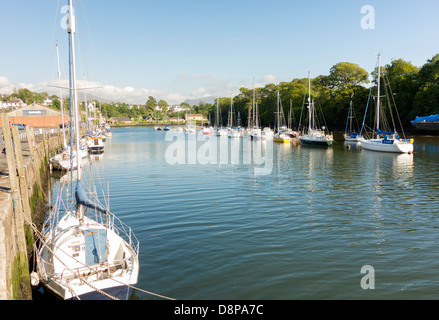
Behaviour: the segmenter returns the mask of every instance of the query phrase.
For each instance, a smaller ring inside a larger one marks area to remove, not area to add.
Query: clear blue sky
[[[165,100],[169,103],[179,103],[185,99],[210,95],[229,96],[243,86],[250,88],[254,78],[257,86],[306,77],[309,70],[312,77],[327,74],[334,64],[344,61],[356,63],[370,73],[375,65],[377,52],[382,52],[383,63],[389,63],[393,59],[402,58],[419,67],[439,51],[439,18],[439,0],[333,0],[312,0],[306,1],[284,0],[223,0],[219,1],[207,0],[128,0],[122,1],[74,0],[78,24],[78,78],[105,87],[94,94],[105,95],[111,100],[119,100],[134,103],[144,103],[149,95]],[[25,86],[37,91],[50,91],[40,84],[56,80],[55,43],[60,46],[63,78],[67,79],[67,34],[61,27],[62,7],[67,4],[67,0],[19,0],[11,1],[1,0],[0,23],[2,46],[0,53],[0,92]],[[363,5],[372,5],[375,11],[375,30],[362,30],[360,23],[364,15],[360,12]]]

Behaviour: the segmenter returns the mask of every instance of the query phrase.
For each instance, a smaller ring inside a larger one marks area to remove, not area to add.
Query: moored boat
[[[51,211],[41,231],[37,233],[38,239],[35,243],[36,272],[32,272],[32,282],[34,286],[40,281],[44,288],[55,294],[58,298],[66,300],[105,299],[129,299],[133,286],[137,283],[139,271],[139,243],[131,229],[120,222],[110,210],[98,201],[95,193],[91,200],[83,181],[79,155],[76,159],[77,168],[76,173],[76,188],[75,192],[76,204],[73,210],[67,207],[64,211],[57,205],[51,207]],[[68,28],[69,40],[69,63],[71,87],[70,94],[74,115],[74,122],[76,150],[80,150],[79,123],[79,110],[76,84],[74,44],[75,26],[72,0],[68,0],[69,22]]]
[[[317,128],[316,124],[315,109],[314,102],[311,98],[311,81],[309,76],[309,85],[308,108],[308,122],[309,122],[308,126],[305,130],[305,133],[299,137],[301,145],[320,146],[331,146],[333,142],[333,138],[332,134],[328,134],[323,130],[327,129],[323,126],[322,129]]]
[[[413,153],[413,144],[414,140],[412,139],[401,138],[397,132],[394,123],[393,125],[394,129],[391,131],[382,131],[380,128],[380,124],[384,116],[381,112],[380,108],[381,108],[380,104],[381,100],[380,92],[381,78],[381,70],[380,59],[381,55],[379,53],[378,58],[377,95],[376,120],[376,129],[374,133],[376,137],[372,139],[365,139],[361,141],[361,145],[363,149],[374,151],[384,152],[401,153]],[[390,87],[386,82],[386,84],[390,89]],[[367,111],[367,106],[366,108],[365,114]],[[388,91],[386,89],[386,94]]]

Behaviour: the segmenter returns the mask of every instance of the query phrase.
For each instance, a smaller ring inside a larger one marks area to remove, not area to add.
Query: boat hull
[[[308,139],[304,137],[300,137],[299,139],[301,144],[303,145],[316,146],[331,146],[333,142],[333,140],[327,139]]]
[[[92,154],[102,154],[104,151],[104,146],[92,146],[94,147],[89,147],[89,153]]]
[[[68,213],[58,223],[55,235],[51,230],[46,233],[44,242],[51,242],[55,244],[50,248],[43,246],[37,251],[37,271],[43,287],[60,299],[67,300],[113,300],[117,299],[126,300],[130,297],[132,288],[137,283],[139,271],[138,250],[118,235],[118,231],[114,229],[108,229],[104,226],[84,216],[84,225],[72,213]]]
[[[117,286],[113,286],[106,288],[99,288],[98,287],[99,291],[93,290],[87,290],[86,292],[73,295],[67,290],[53,281],[43,282],[41,284],[44,289],[54,297],[61,300],[129,300],[132,294],[133,289],[124,285]],[[133,286],[137,283],[133,283],[131,285]]]
[[[388,140],[386,143],[383,143],[384,139],[371,139],[369,140],[365,140],[361,141],[361,145],[364,149],[372,151],[384,152],[399,153],[413,153],[413,143],[396,140]],[[393,141],[390,144],[389,141]]]

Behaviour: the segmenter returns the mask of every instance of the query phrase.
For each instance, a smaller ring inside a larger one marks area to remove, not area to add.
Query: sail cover
[[[101,204],[97,202],[97,203],[94,202],[89,199],[85,190],[85,188],[81,180],[78,180],[76,186],[76,190],[75,195],[77,203],[85,206],[92,209],[95,209],[103,213],[107,213],[108,210],[101,205]]]
[[[381,135],[382,134],[387,135],[385,134],[391,135],[395,133],[396,132],[389,132],[381,131],[379,128],[377,131],[377,134]]]

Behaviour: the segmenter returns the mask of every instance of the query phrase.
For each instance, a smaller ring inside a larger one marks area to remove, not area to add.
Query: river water
[[[109,192],[110,210],[132,229],[140,242],[140,273],[137,287],[175,299],[277,299],[439,299],[439,294],[439,141],[438,137],[415,137],[414,154],[389,154],[363,150],[355,145],[348,147],[342,140],[327,148],[301,146],[298,142],[285,144],[201,136],[175,136],[170,132],[156,131],[148,127],[112,129],[113,136],[105,141],[105,152],[100,160],[93,163],[99,170],[93,175],[98,193]],[[141,291],[135,291],[134,299],[158,299]]]

